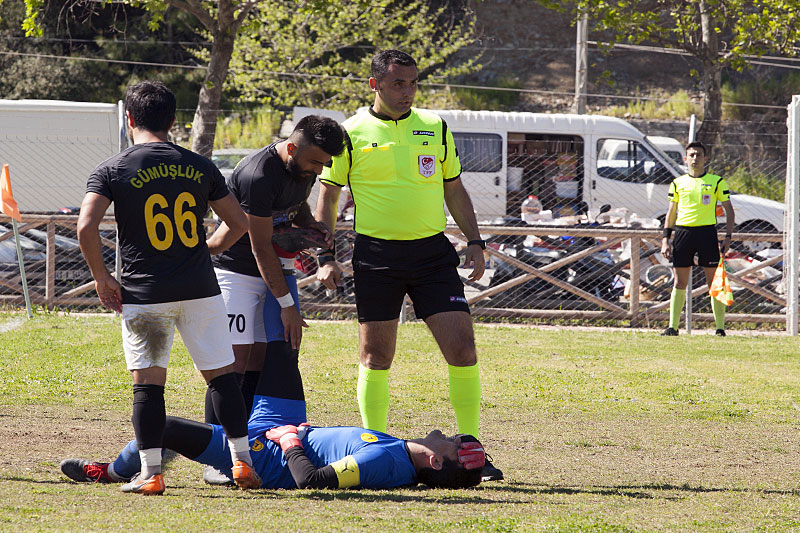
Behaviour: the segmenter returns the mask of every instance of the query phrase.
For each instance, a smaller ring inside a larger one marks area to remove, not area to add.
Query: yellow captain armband
[[[339,488],[347,488],[360,485],[360,474],[358,464],[352,456],[349,455],[341,459],[330,464],[335,469],[339,484]]]

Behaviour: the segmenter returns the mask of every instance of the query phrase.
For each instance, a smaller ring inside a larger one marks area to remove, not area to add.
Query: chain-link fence
[[[468,300],[477,316],[552,319],[615,319],[641,324],[665,319],[673,275],[669,262],[660,254],[660,229],[667,206],[667,185],[681,173],[683,139],[646,138],[624,121],[602,117],[469,112],[464,117],[443,113],[454,136],[463,169],[462,180],[470,194],[487,244],[486,274],[475,283],[465,280],[469,271],[463,270]],[[729,311],[729,319],[756,323],[783,322],[784,301],[782,272],[783,203],[765,197],[782,198],[787,161],[758,159],[756,150],[738,152],[718,147],[709,167],[711,172],[725,176],[733,189],[742,188],[764,194],[731,196],[737,218],[732,251],[728,258],[735,300]],[[20,227],[27,278],[34,304],[81,311],[98,309],[89,273],[77,247],[74,215],[29,215],[22,204],[24,220]],[[354,296],[349,261],[353,235],[348,226],[353,211],[343,210],[337,236],[337,255],[345,270],[345,283],[339,291],[326,291],[315,279],[313,255],[301,256],[296,263],[303,310],[315,316],[354,316]],[[5,218],[0,229],[0,301],[10,306],[24,305],[10,222]],[[702,271],[693,273],[693,311],[699,320],[710,319],[710,305]],[[113,218],[103,228],[104,258],[113,272],[115,255]],[[447,230],[459,251],[464,244],[455,225]],[[781,142],[780,134],[772,130],[761,144]],[[217,159],[230,170],[236,162]],[[532,195],[527,212],[522,216],[523,205]],[[718,207],[719,222],[724,223],[724,212]],[[763,122],[753,128],[764,131]]]
[[[655,136],[646,138],[622,121],[600,117],[558,116],[477,112],[443,112],[453,134],[463,168],[462,179],[471,196],[488,247],[486,275],[478,282],[469,282],[462,270],[472,311],[479,316],[551,319],[621,319],[639,324],[666,320],[673,277],[672,264],[661,255],[661,229],[668,205],[667,193],[670,182],[683,173],[683,141]],[[736,221],[734,237],[727,261],[735,299],[728,311],[728,320],[755,323],[783,322],[785,302],[781,269],[782,259],[783,203],[772,198],[782,198],[787,161],[759,159],[753,147],[745,152],[736,147],[741,138],[732,136],[730,146],[713,147],[709,172],[725,177],[730,185]],[[352,312],[350,288],[338,295],[326,294],[309,278],[300,284],[306,288],[308,310]],[[695,320],[713,320],[704,272],[696,266],[693,273],[692,309]],[[747,134],[759,146],[787,139],[785,133]],[[464,245],[453,226],[451,239],[459,249]],[[725,212],[717,205],[719,227],[725,227]],[[737,187],[765,195],[738,193]],[[347,261],[349,249],[339,258]]]
[[[94,288],[92,277],[81,253],[76,236],[77,215],[37,215],[23,214],[23,219],[18,228],[25,277],[32,305],[53,309],[81,311],[101,310]],[[0,301],[7,307],[24,307],[23,281],[18,262],[15,240],[10,220],[3,216],[0,226]],[[109,271],[114,272],[116,257],[115,230],[113,219],[107,218],[101,226],[101,236],[104,260]]]

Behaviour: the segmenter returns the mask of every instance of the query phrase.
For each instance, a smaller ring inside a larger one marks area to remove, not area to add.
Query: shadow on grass
[[[654,484],[582,487],[570,486],[551,486],[520,482],[510,482],[505,484],[491,485],[480,485],[481,489],[499,492],[506,492],[530,494],[561,494],[565,495],[582,494],[589,494],[605,496],[622,496],[637,499],[665,499],[674,500],[682,498],[680,494],[676,495],[662,494],[668,492],[713,493],[748,493],[772,495],[789,495],[800,496],[800,489],[789,489],[785,490],[775,489],[739,488],[711,487],[693,486],[688,484],[674,485],[666,483],[660,484]]]
[[[202,489],[202,493],[195,496],[202,499],[216,499],[226,497],[248,498],[255,500],[280,499],[295,500],[300,499],[327,502],[332,501],[352,501],[368,503],[393,502],[400,503],[462,504],[491,504],[502,503],[501,500],[484,498],[477,494],[448,492],[446,496],[434,489],[406,489],[420,494],[399,493],[392,491],[382,491],[351,489],[347,490],[314,490],[302,491],[287,489],[262,489],[251,491],[240,491],[232,487],[210,489],[206,488]],[[518,503],[509,501],[508,503]]]
[[[499,503],[497,499],[489,499],[481,496],[479,492],[467,489],[456,493],[452,491],[444,492],[437,489],[431,489],[423,487],[406,488],[404,494],[391,491],[369,491],[351,490],[311,491],[297,495],[298,497],[311,500],[326,501],[358,501],[368,503],[389,501],[399,503],[413,502],[418,503],[433,503],[441,505],[455,504],[460,505],[464,504]]]
[[[201,489],[195,486],[180,483],[167,487],[174,490],[203,491],[195,496],[207,500],[233,496],[254,499],[269,499],[296,498],[319,501],[360,501],[366,503],[388,501],[400,503],[408,502],[445,504],[520,503],[515,500],[505,500],[485,497],[485,494],[495,494],[510,493],[536,495],[581,495],[620,496],[635,499],[649,499],[678,500],[687,496],[680,492],[697,494],[710,493],[747,493],[767,495],[800,496],[800,489],[769,489],[713,487],[693,486],[688,484],[674,485],[669,483],[632,485],[583,487],[569,486],[549,486],[532,483],[515,482],[484,484],[474,489],[442,491],[421,486],[401,489],[405,492],[366,490],[317,490],[301,491],[282,489],[261,489],[253,491],[240,491],[232,487],[215,487],[205,486]],[[15,475],[0,475],[0,481],[17,482],[38,485],[58,485],[89,486],[95,483],[80,483],[65,479],[47,480]],[[102,483],[103,486],[115,485]]]

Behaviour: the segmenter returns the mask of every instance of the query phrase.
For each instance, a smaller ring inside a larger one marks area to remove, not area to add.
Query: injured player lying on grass
[[[437,430],[422,438],[407,440],[359,427],[316,427],[306,424],[306,405],[297,362],[283,357],[271,359],[263,363],[270,371],[261,373],[248,426],[250,447],[254,470],[261,476],[262,488],[349,488],[386,489],[423,483],[431,487],[454,488],[471,487],[480,484],[486,457],[482,445],[475,437],[463,434],[447,437]],[[224,473],[230,473],[232,465],[227,441],[222,427],[175,417],[167,417],[164,436],[164,446],[190,459],[213,467]],[[112,463],[103,463],[80,459],[66,459],[61,464],[61,471],[72,480],[82,482],[124,482],[136,476],[140,468],[139,450],[135,441],[130,441]],[[164,485],[154,488],[151,494],[162,494]]]
[[[421,439],[403,440],[385,434],[356,427],[327,427],[297,426],[289,424],[270,429],[251,439],[254,467],[262,478],[262,488],[328,488],[332,489],[353,488],[383,489],[414,485],[421,482],[431,487],[464,488],[479,485],[485,457],[481,444],[471,435],[456,435],[448,438],[436,429]],[[221,428],[175,417],[168,417],[165,436],[165,446],[193,460],[213,466],[223,472],[230,471],[231,465],[224,454]],[[61,471],[72,480],[82,482],[127,482],[138,473],[140,467],[139,454],[135,441],[131,441],[112,463],[91,462],[83,459],[66,459],[61,464]]]

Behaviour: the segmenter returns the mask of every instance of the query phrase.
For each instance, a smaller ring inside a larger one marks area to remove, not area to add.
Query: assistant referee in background
[[[671,182],[669,190],[669,206],[664,225],[661,252],[664,257],[673,261],[674,282],[670,300],[670,324],[661,335],[666,336],[677,336],[681,311],[684,305],[690,270],[696,254],[699,265],[703,268],[709,288],[721,256],[725,256],[730,247],[731,238],[735,223],[734,210],[730,201],[729,187],[722,177],[707,173],[705,169],[708,153],[704,144],[697,140],[686,145],[686,155],[684,160],[690,171]],[[715,322],[717,336],[725,336],[725,305],[711,296],[711,304]],[[724,240],[719,243],[716,228],[716,207],[718,200],[726,212],[726,231]],[[674,240],[669,242],[674,231]]]

